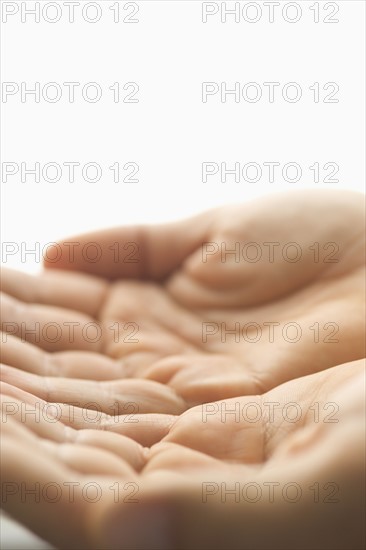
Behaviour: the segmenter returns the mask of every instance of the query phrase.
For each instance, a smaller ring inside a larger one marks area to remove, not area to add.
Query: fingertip
[[[47,247],[43,253],[43,268],[50,269],[55,268],[60,269],[62,265],[62,260],[63,252],[61,244],[55,242],[47,245]]]

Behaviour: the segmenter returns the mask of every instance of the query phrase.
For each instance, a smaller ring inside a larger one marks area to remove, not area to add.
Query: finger
[[[6,423],[2,423],[2,434],[14,440],[20,439],[28,444],[32,450],[43,450],[51,459],[56,460],[68,467],[74,471],[84,474],[105,475],[114,475],[131,479],[136,478],[136,472],[124,458],[123,456],[118,456],[112,451],[101,446],[86,444],[79,439],[70,442],[55,442],[48,438],[43,438],[28,429],[27,424],[18,422],[12,418],[8,418]]]
[[[177,421],[177,416],[165,414],[141,414],[135,413],[113,416],[94,410],[83,409],[75,406],[58,403],[48,403],[38,397],[15,386],[1,382],[1,392],[11,399],[4,398],[6,415],[14,416],[18,421],[23,421],[26,417],[27,425],[37,433],[39,429],[44,429],[44,425],[39,422],[41,417],[52,423],[58,420],[65,426],[78,430],[83,430],[89,433],[96,430],[103,431],[125,437],[135,441],[144,447],[150,447],[158,442],[167,435],[171,427]],[[53,437],[59,437],[61,442],[64,435],[52,431]],[[23,405],[19,406],[22,401]]]
[[[1,423],[3,432],[17,436],[14,425],[21,425],[27,428],[27,432],[44,439],[59,443],[78,444],[103,449],[112,453],[129,464],[136,471],[140,471],[146,463],[146,450],[137,442],[121,434],[100,430],[93,429],[93,424],[89,424],[86,429],[77,430],[61,422],[62,412],[60,404],[50,404],[20,389],[1,382]]]
[[[94,351],[101,349],[103,335],[99,324],[89,316],[75,311],[50,306],[25,303],[5,294],[1,294],[1,330],[35,344],[45,350],[52,351],[75,349]]]
[[[95,380],[114,380],[126,377],[127,372],[121,360],[115,361],[106,356],[99,353],[75,350],[76,351],[65,351],[50,353],[45,351],[34,345],[24,341],[14,336],[4,333],[0,333],[0,337],[2,342],[2,351],[1,355],[3,363],[30,373],[37,374],[43,376],[49,376]]]
[[[164,278],[181,264],[183,260],[197,248],[206,238],[212,219],[212,212],[208,212],[186,220],[167,224],[151,226],[130,226],[99,231],[68,239],[58,243],[57,247],[52,246],[48,249],[45,264],[47,268],[65,269],[90,273],[110,279],[122,278],[144,278],[159,279]],[[89,261],[86,252],[90,243],[97,248],[100,256],[97,261]],[[55,258],[59,257],[58,261],[49,261],[47,258]]]
[[[1,379],[9,384],[16,386],[48,402],[53,402],[70,404],[89,409],[93,412],[116,415],[132,413],[156,413],[179,414],[186,409],[184,401],[176,395],[174,391],[156,382],[144,380],[130,380],[100,382],[75,379],[44,377],[24,372],[9,366],[1,365]]]
[[[134,495],[139,489],[139,484],[134,481],[137,474],[127,471],[121,475],[121,467],[117,465],[116,458],[98,450],[66,447],[59,452],[51,452],[52,443],[33,445],[27,440],[4,436],[1,451],[2,506],[6,512],[44,539],[52,543],[55,547],[74,550],[108,548],[97,541],[95,531],[100,531],[100,525],[96,521],[103,511],[115,507],[117,502],[130,502],[132,488]],[[94,463],[99,470],[104,468],[99,460],[108,461],[112,470],[105,475],[93,473],[80,473],[65,463],[76,465],[81,458],[85,467],[89,471],[88,460]],[[77,457],[75,453],[85,453],[86,450],[89,456]],[[132,502],[139,501],[135,498]]]
[[[144,447],[150,447],[161,441],[163,437],[167,435],[172,425],[176,422],[177,416],[166,414],[138,414],[120,415],[112,416],[102,413],[91,415],[91,411],[87,411],[78,407],[60,404],[60,419],[64,425],[71,426],[77,430],[86,430],[93,428],[106,431],[115,434],[122,435],[135,441]]]
[[[57,459],[71,469],[76,472],[87,475],[89,474],[96,475],[115,476],[121,479],[127,479],[131,481],[135,479],[137,474],[127,462],[108,450],[89,445],[80,444],[76,442],[59,444],[48,440],[41,440],[40,445],[51,458]]]
[[[106,296],[108,286],[106,282],[95,277],[78,273],[67,273],[56,270],[46,271],[36,276],[12,269],[1,267],[1,291],[13,297],[22,302],[51,305],[74,310],[79,311],[94,317],[97,313]],[[92,295],[93,299],[89,299]]]
[[[26,426],[28,430],[37,436],[57,442],[66,442],[70,436],[69,432],[73,432],[72,428],[64,426],[59,419],[60,416],[57,404],[50,404],[33,395],[7,383],[1,382],[1,415],[2,427],[5,429],[13,420],[20,424]]]
[[[85,548],[85,534],[80,526],[84,519],[86,502],[81,498],[78,489],[80,482],[79,475],[74,472],[61,463],[45,454],[43,449],[37,449],[19,439],[4,437],[2,442],[1,451],[2,506],[6,512],[43,538],[65,548]],[[47,497],[43,497],[41,489],[50,486],[60,488],[59,497],[51,504]],[[67,489],[75,484],[74,500],[70,499]],[[60,518],[67,523],[67,530],[60,528]],[[29,457],[26,461],[23,457]]]
[[[124,435],[106,431],[90,429],[78,430],[73,430],[69,432],[69,440],[71,444],[77,443],[86,446],[107,450],[126,462],[132,467],[135,472],[140,472],[145,465],[147,460],[147,449],[137,442]]]

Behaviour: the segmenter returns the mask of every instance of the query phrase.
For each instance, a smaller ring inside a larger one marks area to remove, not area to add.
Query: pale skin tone
[[[347,361],[356,360],[364,356],[365,315],[364,302],[364,213],[362,195],[334,191],[283,194],[244,205],[220,208],[189,220],[166,226],[130,227],[67,239],[58,262],[48,263],[46,272],[36,278],[4,270],[2,288],[5,295],[2,301],[3,329],[36,344],[46,351],[58,352],[33,361],[29,368],[34,374],[109,381],[139,377],[167,385],[181,410],[200,403],[241,395],[262,393],[290,379],[319,371]],[[252,242],[259,243],[263,258],[253,264],[241,258],[237,263],[233,255],[221,256],[222,243],[229,249]],[[87,262],[81,253],[87,243],[99,243],[102,256],[97,263]],[[19,345],[2,361],[16,368],[19,354],[26,353],[35,357],[35,351]],[[128,243],[136,243],[136,263],[122,261],[132,251],[122,249]],[[31,333],[25,334],[24,325],[30,331],[39,322],[38,342]],[[108,385],[117,394],[122,393],[125,382]],[[83,332],[90,323],[100,325],[100,334],[92,327],[83,338]],[[88,386],[84,398],[93,401],[94,389]],[[116,261],[115,243],[120,243],[120,262]],[[269,243],[280,243],[273,248],[273,262],[269,254]],[[49,322],[57,323],[59,334],[51,327],[44,331]],[[288,243],[297,243],[287,249],[288,255],[283,258],[283,252]],[[215,245],[221,249],[214,254],[207,254]],[[82,355],[82,351],[103,354],[98,356]],[[60,381],[51,380],[48,386],[59,385]],[[165,411],[176,414],[180,410],[172,408]],[[287,261],[295,256],[300,256],[297,262]],[[71,382],[62,381],[65,391]],[[224,331],[236,329],[236,335]],[[75,271],[89,271],[89,276]],[[141,408],[139,412],[155,412]]]
[[[253,549],[274,548],[363,549],[363,520],[362,516],[365,412],[364,393],[364,361],[357,361],[288,382],[263,395],[234,398],[218,403],[215,411],[206,405],[194,407],[177,417],[158,414],[150,428],[158,442],[148,448],[140,444],[144,421],[126,425],[121,418],[105,418],[96,428],[88,421],[78,421],[66,427],[63,416],[52,419],[51,408],[37,421],[22,422],[21,404],[47,406],[39,398],[4,383],[2,387],[2,468],[4,509],[59,548],[124,548],[128,549],[217,548]],[[83,490],[89,483],[98,484],[100,500],[87,502],[96,496],[92,489],[83,499]],[[39,483],[41,494],[38,504],[32,495],[24,496],[26,488],[33,489],[35,481]],[[58,487],[58,502],[49,504],[56,492],[41,493],[48,483]],[[240,412],[239,416],[222,414],[222,410],[235,410],[235,405]],[[253,422],[254,414],[254,403],[264,414]],[[265,403],[276,403],[273,415],[265,413],[270,408]],[[297,412],[285,408],[290,403],[297,403]],[[243,487],[250,482],[254,488],[243,494]],[[257,497],[258,486],[261,493],[258,502],[250,502]],[[230,492],[239,483],[235,498]]]
[[[80,494],[74,503],[55,504],[48,522],[19,501],[19,495],[9,496],[8,510],[58,547],[69,547],[73,535],[76,547],[132,548],[140,529],[128,535],[118,534],[120,543],[111,540],[107,526],[118,509],[118,523],[133,524],[144,511],[142,502],[182,507],[184,519],[174,532],[180,540],[170,540],[166,547],[202,548],[233,547],[263,548],[278,540],[278,548],[297,547],[345,548],[347,543],[334,528],[333,510],[341,516],[361,497],[355,490],[334,507],[320,505],[324,532],[316,542],[300,520],[315,504],[305,497],[292,507],[298,542],[289,536],[281,517],[289,513],[288,503],[260,501],[248,509],[248,503],[222,506],[219,495],[202,505],[202,483],[209,481],[234,483],[238,479],[267,481],[324,483],[347,479],[344,463],[353,472],[357,464],[340,442],[346,434],[358,457],[362,448],[356,432],[361,429],[360,361],[354,361],[364,356],[364,217],[362,195],[331,191],[282,195],[246,205],[221,208],[171,226],[129,227],[67,239],[58,262],[48,262],[46,271],[36,278],[5,269],[2,276],[3,392],[7,410],[5,458],[11,466],[10,480],[38,479],[51,480],[97,479],[101,485],[117,478],[139,484],[139,505],[130,519],[132,505],[113,503],[113,493],[106,489],[99,504],[86,505]],[[343,384],[350,388],[338,398],[346,405],[337,413],[344,421],[335,424],[315,421],[308,411],[305,421],[284,425],[282,415],[263,427],[263,423],[217,422],[217,414],[209,414],[202,422],[202,404],[225,398],[228,407],[266,399],[284,405],[292,400],[313,414],[312,404],[334,401]],[[18,404],[58,403],[59,421],[25,422],[8,401]],[[104,255],[98,262],[85,261],[80,252],[89,242],[97,242]],[[30,451],[40,459],[31,463],[27,475],[16,456]],[[70,531],[61,533],[56,520],[60,513],[70,515]],[[222,322],[230,331],[236,324],[249,327],[244,334],[222,336]],[[282,330],[288,323],[301,327],[301,337],[294,343],[291,328],[284,338]],[[354,537],[348,548],[362,547],[356,513]],[[253,531],[259,516],[268,522],[268,533]],[[137,250],[137,263],[124,261],[131,250]],[[89,520],[75,524],[75,508]],[[239,243],[240,256],[224,255]],[[256,262],[250,261],[259,247],[263,257]],[[120,261],[116,261],[116,242],[121,243]],[[90,323],[94,328],[85,339],[84,329]],[[40,323],[37,337],[28,331]],[[246,447],[236,444],[244,432]],[[70,242],[79,243],[70,257]],[[296,443],[296,469],[291,446]],[[263,431],[270,435],[263,449]],[[336,472],[328,478],[326,464]],[[57,340],[50,323],[58,325]],[[242,247],[247,243],[257,243],[251,249]],[[93,338],[99,325],[101,338]],[[301,250],[300,261],[291,261]],[[325,445],[328,436],[332,453]],[[276,527],[270,518],[278,517]]]

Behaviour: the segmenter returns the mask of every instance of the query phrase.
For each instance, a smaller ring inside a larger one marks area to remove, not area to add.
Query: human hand
[[[1,325],[4,332],[0,332],[2,363],[1,372],[2,380],[50,401],[57,395],[57,401],[78,406],[116,415],[131,415],[145,413],[179,414],[187,408],[186,403],[170,388],[157,382],[148,380],[126,379],[124,369],[120,362],[106,356],[103,352],[103,333],[100,322],[92,316],[97,312],[103,298],[108,292],[105,282],[87,275],[50,272],[34,277],[21,272],[2,269],[2,291],[0,311]]]
[[[117,326],[120,333],[128,326],[137,328],[136,342],[127,346],[124,337],[116,340],[110,329],[103,343],[103,352],[118,361],[126,377],[143,377],[170,385],[190,405],[238,395],[261,393],[287,380],[331,367],[339,363],[363,357],[365,328],[364,295],[364,212],[361,194],[333,191],[329,192],[299,192],[284,194],[238,206],[223,207],[182,222],[153,227],[131,227],[97,232],[60,243],[56,250],[60,260],[46,263],[47,268],[85,271],[104,278],[98,281],[100,288],[112,281],[95,315],[104,327]],[[84,252],[90,242],[96,244],[102,256],[92,263]],[[224,250],[236,250],[236,254],[221,255]],[[257,262],[251,261],[258,252],[261,256]],[[49,258],[56,255],[50,250]]]
[[[2,383],[2,450],[3,506],[15,517],[59,548],[154,549],[275,549],[328,549],[357,550],[363,548],[364,455],[363,437],[365,426],[364,381],[364,361],[358,361],[286,383],[260,397],[242,397],[195,407],[175,419],[161,415],[152,428],[158,431],[156,444],[147,449],[126,437],[114,434],[113,422],[104,422],[99,430],[91,430],[86,420],[82,426],[79,419],[67,428],[64,424],[64,409],[61,418],[52,418],[52,411],[47,403],[8,384]],[[22,418],[22,404],[33,405],[48,406],[38,423],[32,414]],[[137,425],[128,428],[130,437],[135,437],[139,430]],[[35,502],[35,483],[39,483],[40,502]],[[26,489],[34,490],[25,497]],[[73,486],[73,501],[69,499]]]

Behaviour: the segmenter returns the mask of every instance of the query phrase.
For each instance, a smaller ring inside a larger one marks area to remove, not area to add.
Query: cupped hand
[[[364,217],[363,195],[333,190],[280,194],[245,204],[219,208],[184,221],[158,226],[127,227],[93,233],[65,241],[48,250],[45,279],[28,285],[33,292],[20,291],[15,283],[5,285],[5,291],[25,301],[40,301],[86,311],[97,319],[103,330],[103,338],[93,347],[118,363],[121,376],[146,378],[169,385],[189,405],[240,395],[262,393],[285,381],[363,357],[365,352]],[[84,284],[80,274],[65,271],[85,271],[97,277]],[[78,346],[90,349],[94,346],[83,339]]]
[[[154,549],[276,549],[357,550],[363,548],[364,454],[363,436],[365,427],[364,378],[364,361],[358,361],[286,383],[261,396],[242,397],[198,406],[175,418],[159,415],[150,431],[155,431],[155,443],[145,448],[131,438],[138,438],[139,424],[116,435],[111,423],[106,422],[93,429],[77,420],[67,424],[47,402],[43,402],[39,421],[34,421],[34,415],[21,415],[39,398],[6,383],[2,384],[2,429],[3,505],[7,511],[59,548]]]

